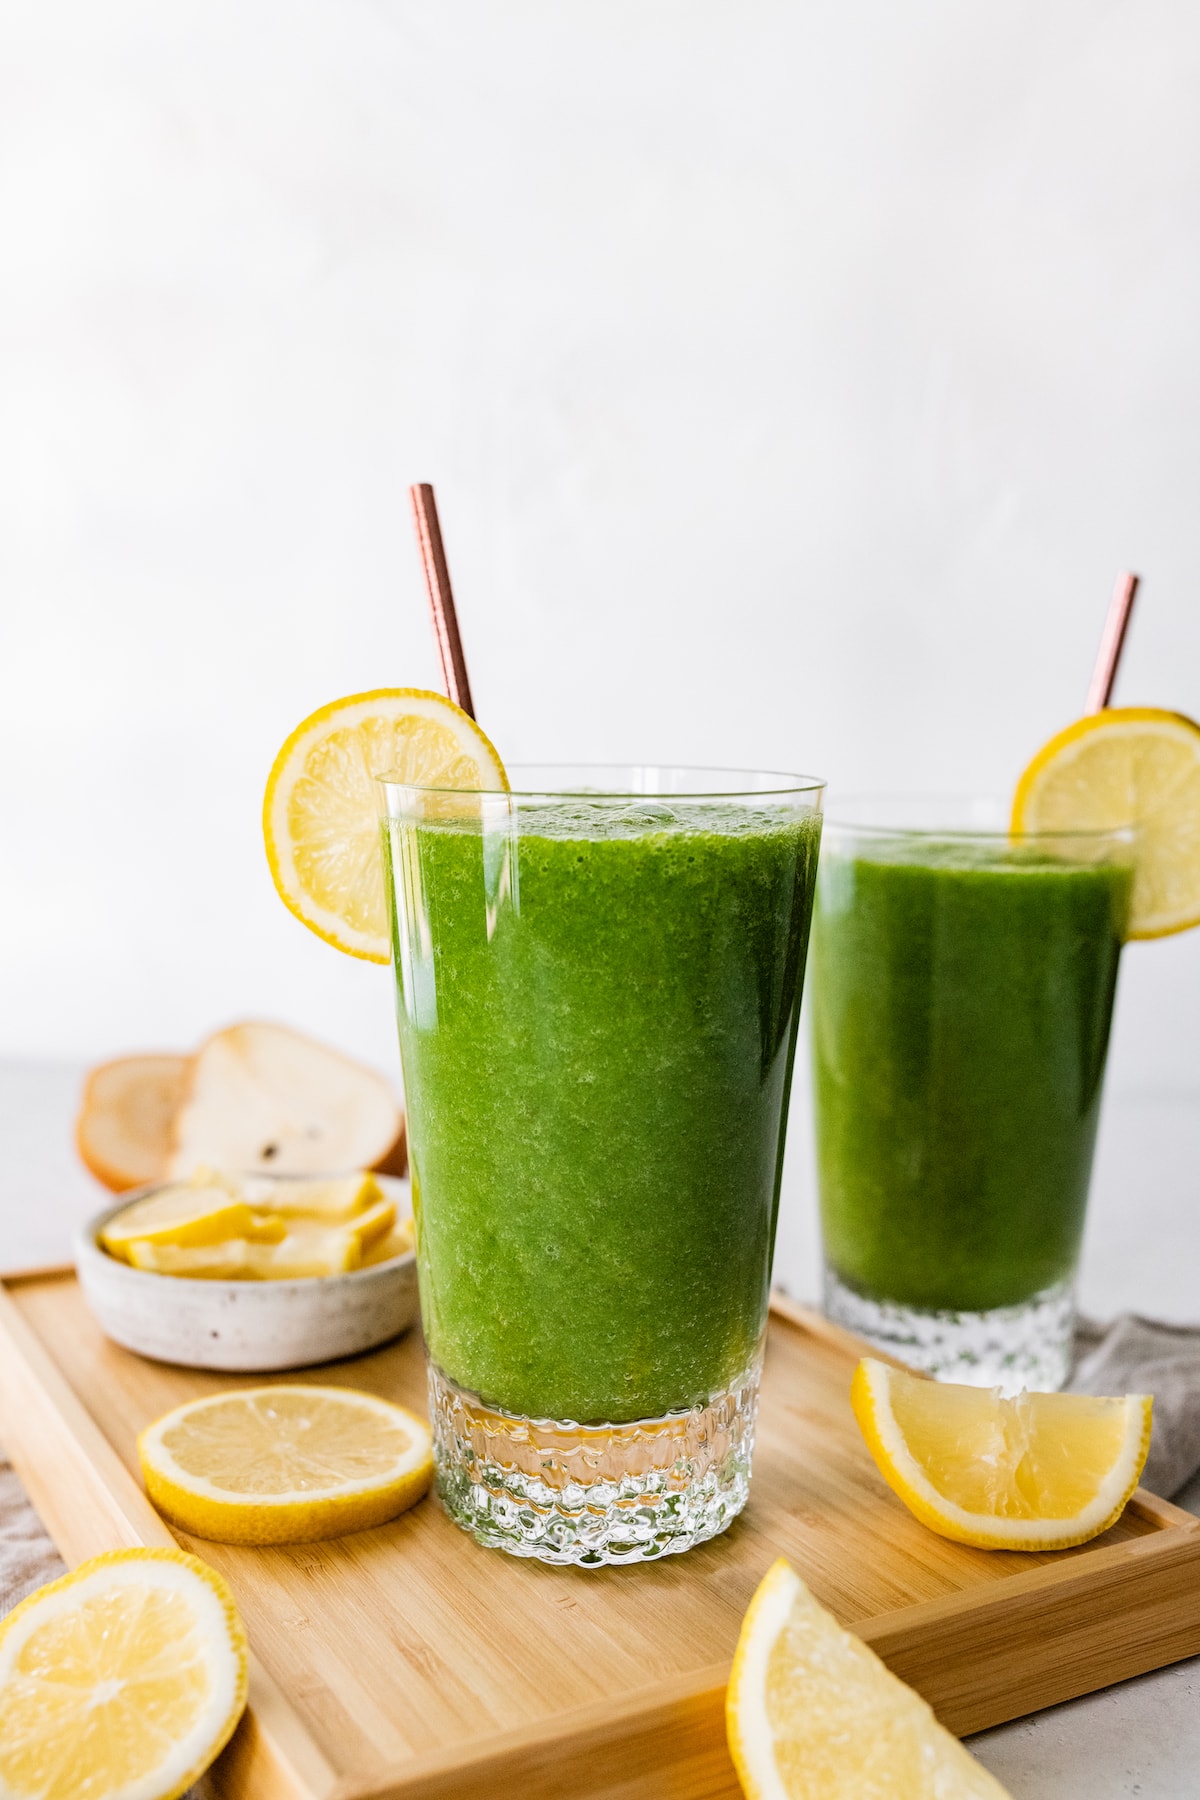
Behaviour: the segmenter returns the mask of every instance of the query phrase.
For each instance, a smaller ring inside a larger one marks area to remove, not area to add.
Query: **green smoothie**
[[[926,841],[898,834],[875,841],[834,837],[822,856],[810,991],[822,1222],[827,1262],[841,1282],[862,1296],[916,1308],[975,1312],[1021,1304],[1073,1275],[1081,1238],[1120,951],[1127,919],[1131,879],[1128,864],[994,841]]]
[[[515,1413],[584,1423],[641,1419],[706,1401],[752,1366],[764,1327],[788,1096],[821,823],[809,795],[803,809],[760,802],[522,800],[485,831],[476,818],[393,821],[386,836],[394,875],[398,1016],[409,1125],[423,1322],[432,1360],[458,1384]]]

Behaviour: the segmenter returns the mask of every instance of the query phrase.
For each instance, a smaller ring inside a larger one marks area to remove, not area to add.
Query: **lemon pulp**
[[[752,1600],[742,1628],[727,1691],[727,1730],[732,1758],[748,1800],[940,1800],[1008,1800],[1003,1789],[935,1719],[927,1703],[889,1671],[873,1651],[822,1608],[786,1561],[779,1559],[768,1572]]]
[[[919,1520],[944,1536],[990,1548],[1041,1550],[1085,1542],[1113,1524],[1135,1489],[1149,1449],[1152,1399],[1144,1394],[1113,1398],[1063,1393],[1022,1393],[1006,1400],[998,1391],[926,1380],[868,1357],[855,1370],[850,1397],[860,1428],[883,1477]]]

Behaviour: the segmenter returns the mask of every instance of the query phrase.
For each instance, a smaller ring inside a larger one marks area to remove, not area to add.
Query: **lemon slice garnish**
[[[374,778],[389,773],[415,785],[504,792],[509,787],[503,766],[491,742],[467,714],[438,693],[415,689],[381,689],[333,701],[305,719],[283,744],[269,773],[262,820],[268,861],[277,890],[290,911],[319,936],[349,954],[384,964],[391,958]]]
[[[1082,718],[1056,735],[1039,751],[1021,777],[1014,797],[1013,832],[1109,830],[1131,825],[1135,832],[1135,871],[1128,936],[1135,939],[1163,936],[1200,924],[1200,725],[1179,713],[1153,708],[1111,708]]]
[[[0,1791],[10,1800],[117,1800],[135,1794],[142,1800],[175,1800],[203,1773],[229,1738],[246,1705],[248,1647],[230,1592],[222,1578],[199,1559],[171,1549],[133,1548],[98,1556],[27,1597],[0,1625]]]
[[[727,1734],[732,1757],[747,1800],[922,1800],[1009,1800],[1004,1789],[935,1718],[927,1703],[889,1671],[873,1651],[823,1609],[784,1559],[773,1564],[756,1592],[744,1620],[727,1689]]]
[[[1044,1550],[1084,1543],[1113,1525],[1137,1486],[1150,1444],[1152,1399],[1149,1395],[1102,1398],[1066,1393],[1022,1393],[1006,1400],[999,1391],[931,1381],[866,1357],[857,1365],[851,1388],[851,1402],[865,1440],[885,1480],[918,1520],[945,1537],[988,1548]]]
[[[226,1542],[265,1544],[308,1541],[379,1525],[414,1504],[428,1490],[433,1472],[430,1432],[424,1422],[405,1409],[370,1394],[346,1388],[303,1385],[273,1385],[210,1396],[178,1407],[145,1430],[137,1442],[149,1497],[170,1520],[199,1536]]]

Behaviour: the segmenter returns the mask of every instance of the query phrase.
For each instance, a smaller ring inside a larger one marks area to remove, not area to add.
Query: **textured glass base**
[[[1024,1304],[981,1312],[931,1311],[870,1299],[853,1291],[826,1265],[824,1276],[824,1309],[828,1317],[913,1367],[942,1380],[984,1387],[999,1387],[1009,1396],[1023,1389],[1046,1391],[1059,1389],[1067,1378],[1071,1360],[1074,1315],[1072,1286],[1068,1281],[1043,1291]]]
[[[623,1424],[581,1426],[570,1422],[532,1420],[492,1407],[455,1384],[429,1363],[430,1410],[439,1495],[451,1518],[483,1545],[552,1563],[591,1566],[644,1561],[683,1551],[725,1530],[747,1501],[758,1399],[759,1365],[730,1390],[689,1411]]]

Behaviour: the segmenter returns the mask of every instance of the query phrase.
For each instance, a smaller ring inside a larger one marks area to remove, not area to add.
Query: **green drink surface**
[[[1002,857],[962,846],[863,849],[859,838],[852,854],[825,848],[819,884],[810,994],[822,1226],[827,1260],[844,1283],[864,1296],[919,1308],[976,1311],[1021,1303],[1073,1274],[1082,1233],[1120,950],[1128,915],[1131,872],[1115,863],[1072,863],[1014,849]]]
[[[764,1328],[786,1109],[820,831],[819,816],[762,806],[634,801],[624,808],[566,800],[520,810],[519,830],[485,838],[477,827],[431,822],[392,824],[390,852],[402,898],[397,910],[398,1014],[410,1133],[423,1322],[432,1357],[450,1377],[491,1402],[531,1416],[621,1422],[703,1402],[750,1366]]]

